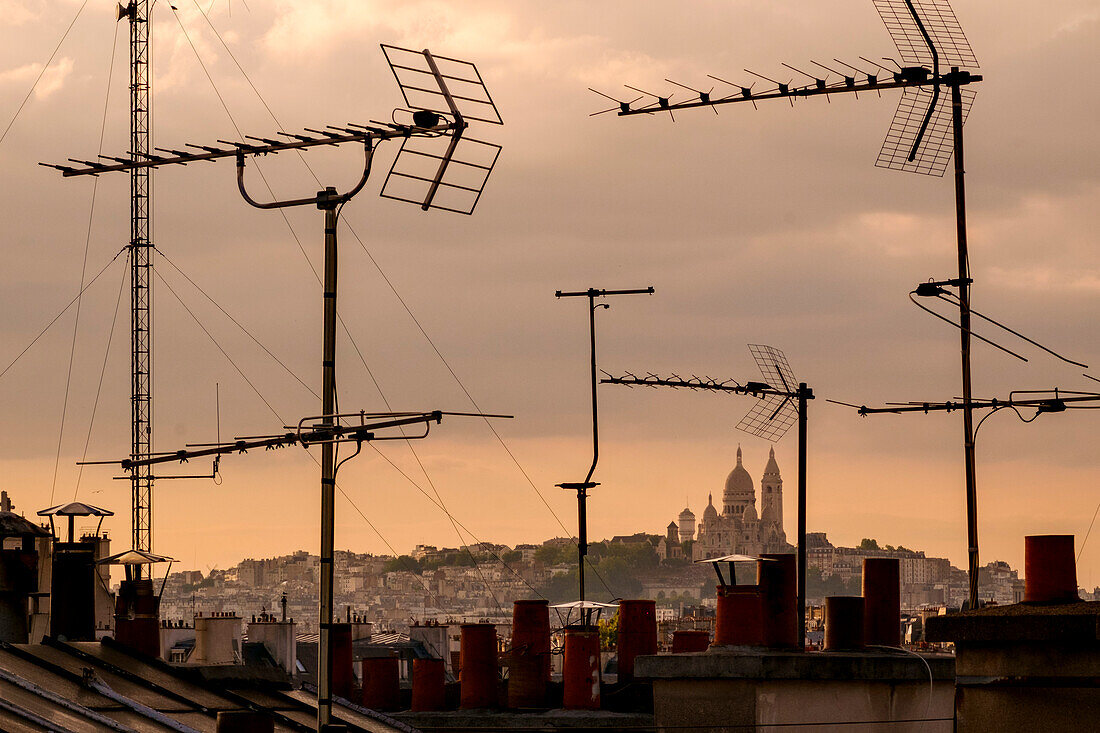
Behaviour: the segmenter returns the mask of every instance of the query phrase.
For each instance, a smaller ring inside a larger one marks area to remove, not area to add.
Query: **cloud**
[[[37,63],[31,63],[0,72],[0,84],[16,83],[20,84],[29,82],[33,80],[41,68],[41,64]]]
[[[74,62],[70,57],[62,57],[56,61],[48,68],[35,89],[35,96],[39,99],[45,99],[62,88],[73,70]]]
[[[74,60],[69,57],[61,57],[52,64],[41,77],[35,88],[35,98],[40,99],[45,99],[61,89],[72,72],[74,67]],[[29,63],[0,73],[0,85],[10,85],[23,86],[33,82],[42,69],[41,63]]]

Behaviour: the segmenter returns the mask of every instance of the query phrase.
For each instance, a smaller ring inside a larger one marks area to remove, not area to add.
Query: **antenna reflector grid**
[[[953,133],[950,95],[942,88],[921,142],[912,160],[908,160],[934,96],[931,87],[904,87],[898,106],[875,164],[877,167],[939,177],[943,175],[953,154]],[[961,92],[963,122],[965,122],[977,92],[964,87]]]
[[[794,398],[790,396],[774,395],[767,395],[753,406],[737,425],[738,429],[773,442],[782,438],[797,420],[798,416]],[[761,374],[765,383],[776,389],[794,393],[798,388],[799,383],[783,352],[772,346],[749,343],[748,347]]]
[[[773,395],[769,395],[757,402],[736,426],[737,429],[773,442],[777,441],[783,437],[797,420],[797,410],[792,398]]]
[[[431,67],[424,52],[384,44],[380,44],[408,107],[452,115],[457,111],[465,119],[503,125],[503,121],[474,63],[443,56],[431,55],[446,88],[445,92]],[[451,109],[448,103],[448,95],[458,109]]]
[[[495,166],[502,146],[464,136],[459,139],[455,148],[451,150],[451,137],[445,135],[436,137],[409,137],[404,139],[380,192],[383,197],[456,213],[471,214],[476,206],[488,179]],[[442,162],[447,162],[441,177],[437,177]]]
[[[978,68],[977,59],[949,3],[945,0],[872,0],[897,48],[903,63],[932,67],[932,55],[910,8],[910,4],[920,18],[937,51],[941,66],[974,69]]]

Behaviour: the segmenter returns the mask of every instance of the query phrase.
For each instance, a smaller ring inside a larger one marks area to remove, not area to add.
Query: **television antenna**
[[[637,386],[681,388],[748,395],[759,399],[737,424],[736,428],[774,443],[780,440],[797,421],[798,427],[797,554],[798,580],[797,600],[800,646],[804,645],[805,635],[806,575],[807,564],[806,543],[806,492],[807,401],[816,398],[805,382],[798,381],[784,353],[775,347],[750,343],[748,347],[764,381],[747,381],[743,384],[731,379],[719,381],[711,378],[692,376],[686,379],[674,374],[664,378],[651,373],[640,377],[629,372],[620,377],[607,374],[602,383]]]
[[[320,632],[318,670],[318,730],[330,725],[332,657],[330,628],[333,620],[334,511],[337,432],[341,415],[336,414],[336,361],[337,226],[340,209],[364,188],[370,174],[376,145],[393,139],[402,142],[379,194],[383,197],[418,204],[423,210],[436,209],[471,215],[496,164],[501,146],[466,136],[469,121],[504,124],[475,64],[465,61],[385,44],[380,46],[408,107],[395,110],[390,122],[349,123],[296,133],[279,132],[280,139],[245,136],[250,142],[218,141],[219,145],[185,145],[192,150],[158,149],[157,154],[134,149],[129,156],[100,156],[105,162],[69,159],[74,165],[41,164],[60,170],[65,177],[100,174],[115,171],[148,172],[158,167],[235,158],[239,193],[249,205],[263,209],[312,205],[324,212],[324,248],[322,388],[321,414],[315,427],[322,447],[321,468]],[[247,190],[244,173],[248,157],[348,143],[362,143],[365,158],[360,180],[344,194],[330,186],[310,197],[267,202],[256,201]],[[148,467],[164,461],[165,454],[154,456],[149,452],[118,463],[133,475],[148,472]],[[206,452],[176,452],[177,459],[225,453],[224,446],[211,446]],[[264,447],[278,447],[290,439],[268,437],[261,440],[277,441]]]
[[[958,290],[963,422],[963,437],[968,537],[968,568],[971,606],[977,605],[978,555],[976,480],[971,375],[970,277],[965,209],[963,126],[976,94],[968,86],[984,78],[970,70],[978,69],[977,60],[948,0],[872,0],[896,46],[901,63],[884,57],[896,70],[859,56],[867,68],[833,59],[846,70],[818,76],[788,67],[812,81],[800,84],[780,82],[747,70],[752,75],[776,86],[758,92],[749,87],[712,77],[737,89],[724,96],[703,95],[681,102],[620,103],[617,113],[619,117],[745,102],[785,99],[793,105],[796,99],[852,93],[901,89],[901,98],[875,163],[877,167],[939,177],[954,157],[958,278],[944,282]],[[827,73],[832,70],[813,62]]]
[[[577,491],[578,504],[578,566],[579,600],[582,624],[588,626],[591,609],[585,605],[585,585],[584,564],[588,549],[587,534],[586,504],[588,490],[600,485],[592,480],[599,458],[597,379],[595,323],[595,313],[597,308],[610,309],[610,304],[596,302],[597,298],[622,295],[651,294],[655,292],[653,286],[647,288],[614,290],[589,288],[583,291],[555,291],[556,298],[588,297],[588,305],[590,341],[590,370],[593,456],[591,465],[583,482],[564,482],[556,485],[560,488]]]

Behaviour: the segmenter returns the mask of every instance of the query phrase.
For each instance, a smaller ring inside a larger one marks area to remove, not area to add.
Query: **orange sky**
[[[740,81],[745,67],[784,81],[793,74],[780,66],[896,53],[869,0],[817,3],[687,2],[679,10],[628,2],[303,2],[251,0],[249,9],[216,1],[209,17],[286,129],[386,118],[401,100],[377,44],[383,41],[474,60],[492,91],[507,125],[472,132],[505,148],[475,216],[461,217],[374,198],[381,175],[344,211],[341,245],[341,313],[393,409],[472,409],[469,401],[378,271],[379,266],[482,409],[517,415],[496,429],[557,516],[572,529],[576,502],[553,484],[581,479],[589,461],[585,314],[580,301],[554,301],[555,289],[656,286],[653,297],[619,299],[599,315],[601,367],[755,379],[746,343],[775,344],[818,395],[862,404],[958,396],[958,334],[909,305],[905,294],[920,280],[953,276],[955,256],[952,180],[888,172],[872,166],[897,102],[891,94],[728,108],[660,117],[587,117],[605,105],[587,87],[626,96],[623,83],[666,94],[666,77],[708,89],[707,73]],[[966,128],[968,213],[975,306],[1081,362],[1100,364],[1095,316],[1100,297],[1097,107],[1090,74],[1100,63],[1100,13],[1090,1],[1053,6],[954,2],[985,76]],[[91,276],[126,243],[128,187],[124,176],[102,176],[88,230],[92,180],[68,180],[36,163],[95,156],[113,43],[117,42],[103,152],[120,155],[127,145],[125,31],[104,2],[86,9],[0,146],[4,266],[0,270],[0,370],[8,364],[77,292],[86,242]],[[22,510],[79,497],[117,512],[110,529],[121,545],[128,536],[129,485],[103,467],[75,468],[88,439],[88,458],[119,458],[128,451],[127,303],[124,294],[93,426],[88,428],[123,270],[116,261],[83,299],[64,428],[58,448],[73,327],[71,311],[0,379],[0,480]],[[315,210],[288,211],[288,220],[244,205],[228,162],[163,171],[156,178],[154,241],[166,255],[307,383],[319,384],[320,292],[301,250],[318,266],[321,222]],[[966,561],[960,415],[862,418],[819,399],[811,405],[809,527],[847,545],[868,537]],[[732,428],[750,405],[744,397],[602,388],[602,458],[589,514],[592,536],[662,530],[687,502],[698,512],[721,487],[740,441],[749,473],[759,479],[769,444]],[[214,384],[219,384],[222,436],[268,432],[318,409],[313,398],[162,260],[159,272],[279,414],[275,417],[158,279],[156,294],[156,446],[163,451],[214,437]],[[316,546],[317,468],[300,450],[225,458],[222,483],[178,481],[157,484],[155,549],[199,569]],[[1097,504],[1096,413],[1079,410],[1023,424],[1010,414],[993,416],[978,433],[981,558],[1021,565],[1024,534],[1085,533]],[[180,27],[185,27],[242,133],[269,136],[278,128],[191,1],[182,1],[177,17],[162,3],[154,14],[155,145],[238,138]],[[477,420],[448,419],[415,447],[444,503],[477,538],[514,544],[562,534],[562,529],[494,436]],[[338,546],[374,552],[459,541],[443,513],[383,459],[368,454],[345,467],[340,483],[383,538],[344,499],[339,506]],[[0,121],[5,127],[80,3],[19,0],[0,17]],[[1011,389],[1090,388],[1080,372],[1029,348],[1027,365],[975,346],[975,395],[1004,397]],[[385,409],[349,340],[339,343],[341,407]],[[279,196],[308,195],[317,188],[296,157],[261,163]],[[358,172],[343,150],[309,154],[324,183],[344,187]],[[794,532],[795,435],[776,445],[786,489],[788,534]],[[378,448],[434,498],[407,446],[388,442]],[[1092,537],[1079,560],[1082,585],[1100,584],[1100,542]]]

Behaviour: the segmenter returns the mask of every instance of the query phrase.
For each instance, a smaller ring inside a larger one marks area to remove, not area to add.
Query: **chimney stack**
[[[491,624],[462,624],[460,634],[460,708],[467,709],[490,708],[497,706],[497,639],[495,626]]]
[[[634,661],[638,655],[656,655],[657,649],[656,601],[650,600],[623,600],[619,602],[618,661],[618,678],[620,682],[633,681]]]
[[[825,598],[825,612],[824,651],[845,651],[858,650],[864,648],[864,601],[863,597],[847,596],[831,596]]]
[[[1077,582],[1073,535],[1034,535],[1025,537],[1025,602],[1050,603],[1066,603],[1079,601]]]
[[[864,599],[864,642],[869,645],[898,646],[901,641],[900,618],[900,560],[896,558],[864,558],[862,574],[862,595]]]
[[[601,704],[600,687],[600,651],[598,630],[593,626],[568,627],[565,631],[563,669],[563,708],[577,710],[598,710]]]

